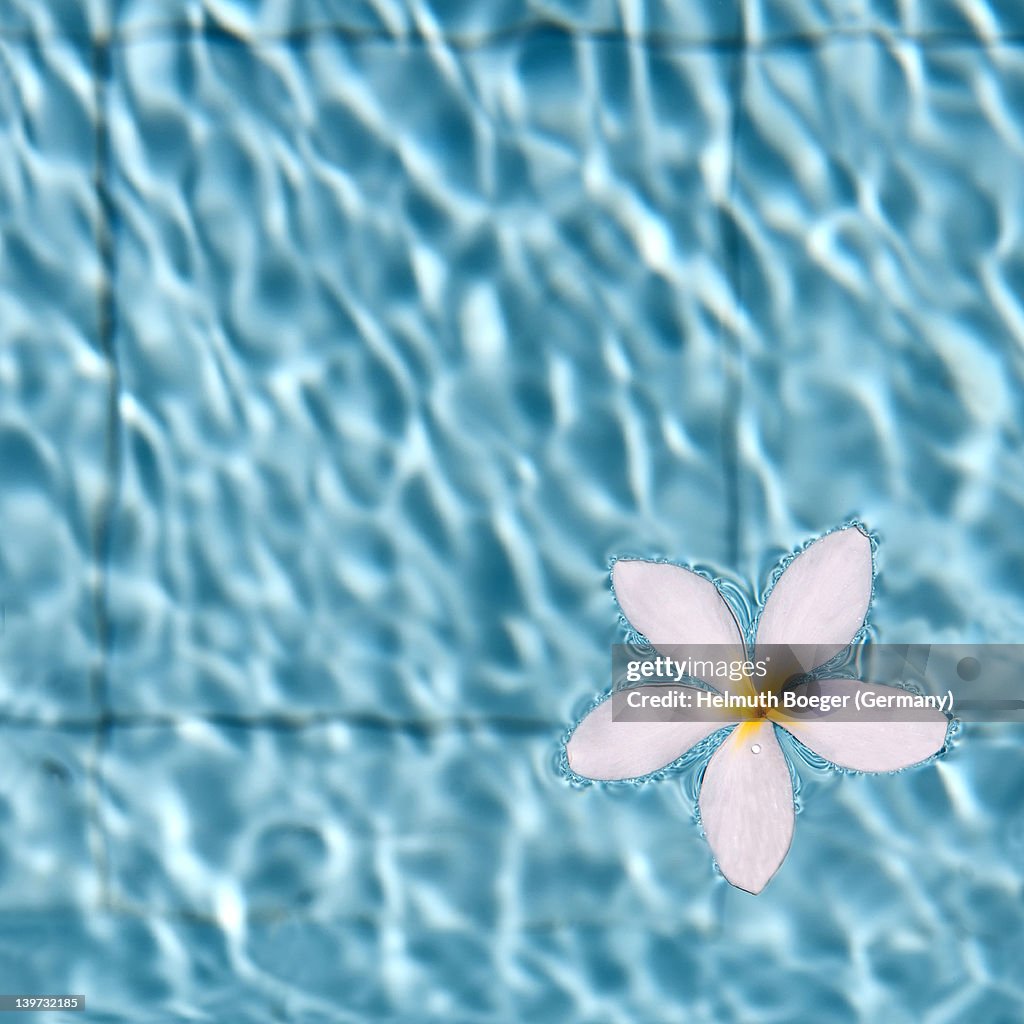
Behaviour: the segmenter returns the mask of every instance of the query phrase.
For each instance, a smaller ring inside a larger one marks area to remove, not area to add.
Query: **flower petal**
[[[629,623],[657,648],[675,645],[698,645],[704,647],[727,645],[736,650],[721,653],[720,657],[730,660],[744,660],[744,647],[742,634],[733,611],[712,582],[690,570],[666,563],[639,560],[619,559],[613,565],[612,576],[616,599]]]
[[[710,761],[704,777],[699,802],[704,831],[723,875],[733,885],[754,894],[759,893],[779,868],[789,850],[793,833],[795,810],[790,772],[771,723],[762,719],[741,724],[726,738]]]
[[[823,664],[846,647],[863,625],[871,599],[873,566],[870,538],[859,528],[853,526],[831,533],[813,543],[793,560],[775,583],[759,618],[757,637],[758,649],[768,645],[806,645],[809,649],[793,651],[805,671]]]
[[[838,766],[865,772],[883,772],[899,770],[921,762],[939,752],[945,745],[949,722],[939,709],[903,709],[862,711],[858,716],[853,700],[856,690],[887,695],[906,694],[900,689],[856,680],[834,679],[805,684],[793,688],[797,694],[818,691],[823,695],[849,696],[848,707],[841,712],[817,717],[776,717],[777,721],[811,750]]]
[[[596,707],[579,723],[565,747],[570,768],[581,777],[604,781],[638,778],[667,766],[708,735],[731,723],[723,720],[721,712],[709,712],[698,720],[695,710],[667,709],[663,711],[634,710],[630,721],[631,709],[620,708],[618,719],[612,719],[612,700],[610,696]],[[671,686],[642,686],[631,688],[631,692],[664,694]],[[651,720],[656,714],[663,720]]]

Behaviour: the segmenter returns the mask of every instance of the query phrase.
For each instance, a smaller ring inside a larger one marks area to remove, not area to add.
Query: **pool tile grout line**
[[[91,769],[90,818],[92,822],[93,850],[100,887],[100,899],[105,905],[110,893],[108,842],[102,811],[103,761],[108,731],[104,724],[109,719],[109,668],[112,630],[109,607],[109,580],[114,521],[120,502],[122,462],[122,436],[120,412],[121,375],[116,346],[117,315],[115,291],[116,257],[114,238],[115,209],[112,194],[109,124],[107,114],[112,68],[111,44],[108,35],[96,35],[90,47],[95,125],[94,130],[93,176],[97,207],[96,241],[100,278],[97,288],[97,334],[109,378],[105,432],[105,488],[98,507],[92,554],[95,568],[93,603],[97,656],[90,678],[92,702],[99,715],[95,729]]]
[[[564,721],[537,717],[491,716],[452,716],[434,719],[396,718],[376,714],[327,711],[303,714],[273,713],[246,715],[224,712],[205,712],[169,714],[153,713],[118,713],[109,711],[97,716],[41,717],[0,713],[0,729],[44,729],[93,733],[118,729],[178,729],[198,724],[226,728],[259,731],[296,732],[332,725],[346,726],[355,729],[421,736],[437,735],[446,732],[500,731],[508,734],[548,734],[564,731]]]
[[[720,427],[721,436],[725,500],[724,527],[727,565],[740,565],[741,535],[741,473],[738,454],[739,420],[743,397],[742,362],[742,339],[739,333],[739,324],[733,329],[720,317],[718,334],[723,370],[723,400]],[[746,52],[735,53],[730,85],[732,95],[730,133],[730,156],[725,206],[719,208],[718,217],[727,279],[736,307],[741,310],[743,303],[738,228],[734,211],[737,184],[738,148],[741,133],[746,76]],[[741,4],[738,13],[739,35],[745,35],[745,4]]]

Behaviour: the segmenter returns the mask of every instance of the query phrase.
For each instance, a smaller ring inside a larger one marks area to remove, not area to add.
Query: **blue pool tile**
[[[626,553],[712,560],[727,550],[721,423],[733,371],[721,344],[737,328],[730,286],[721,269],[721,222],[716,205],[728,191],[730,56],[653,54],[642,62],[650,84],[638,92],[622,69],[640,58],[620,43],[576,41],[556,32],[449,62],[426,50],[324,43],[251,49],[201,39],[130,46],[118,56],[112,105],[124,468],[114,539],[112,696],[121,710],[339,709],[378,714],[382,693],[399,716],[488,714],[554,717],[606,686],[604,645],[617,635],[607,576],[609,557]],[[608,96],[608,111],[595,121],[575,102],[579,93]],[[569,675],[584,682],[572,697],[549,681]],[[575,653],[581,637],[589,636],[585,663]],[[693,500],[709,514],[684,518]]]
[[[108,493],[111,446],[106,426],[112,371],[100,335],[100,304],[97,291],[102,279],[94,169],[95,156],[94,101],[86,63],[76,44],[0,43],[0,146],[5,154],[0,177],[0,217],[3,257],[0,261],[0,320],[4,334],[0,359],[0,459],[4,480],[0,495],[0,710],[18,715],[82,713],[94,704],[92,682],[102,657],[96,601],[101,578],[102,518]]]
[[[229,922],[237,911],[258,922],[284,915],[377,921],[382,928],[454,928],[486,934],[497,928],[536,926],[562,919],[613,922],[633,911],[660,919],[663,900],[686,902],[694,919],[709,912],[706,894],[714,869],[675,783],[617,790],[574,790],[554,769],[557,732],[514,733],[491,727],[401,733],[340,723],[289,730],[224,726],[194,721],[166,729],[143,726],[116,729],[104,760],[104,824],[108,838],[114,905],[135,912],[203,915]],[[563,886],[568,876],[578,879],[576,888]]]
[[[917,50],[869,40],[838,40],[814,49],[747,57],[736,186],[730,212],[735,238],[734,274],[749,321],[739,432],[747,441],[742,474],[743,522],[750,525],[747,571],[762,578],[776,553],[856,513],[881,532],[880,578],[873,620],[886,640],[934,642],[957,635],[1010,642],[1024,610],[1019,586],[1007,593],[999,566],[1012,545],[1021,492],[1015,394],[1021,385],[1019,259],[1012,240],[1020,197],[1022,124],[1014,98],[1024,65],[1014,48]],[[834,456],[826,473],[820,457],[827,450]],[[970,463],[974,471],[966,478],[955,468]],[[885,102],[889,116],[877,118],[878,104]],[[775,501],[787,493],[785,512]]]

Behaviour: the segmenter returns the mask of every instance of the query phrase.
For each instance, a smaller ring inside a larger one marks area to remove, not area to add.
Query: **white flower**
[[[568,765],[578,776],[602,781],[640,778],[668,766],[699,742],[728,723],[734,726],[709,760],[698,801],[704,831],[723,875],[733,886],[758,894],[780,867],[790,847],[795,822],[791,772],[775,732],[781,726],[831,763],[860,772],[890,772],[921,762],[944,748],[949,720],[939,709],[920,709],[911,721],[857,719],[847,715],[804,720],[778,709],[738,713],[732,724],[721,720],[612,721],[612,700],[605,699],[580,722],[565,745]],[[871,598],[874,573],[871,540],[856,524],[830,533],[808,546],[780,573],[756,620],[756,650],[769,645],[810,645],[814,655],[801,668],[808,670],[821,665],[848,646],[863,627]],[[730,660],[747,660],[744,637],[733,610],[710,579],[670,563],[619,559],[613,566],[613,585],[618,603],[629,623],[659,651],[675,645],[720,645],[731,650]],[[818,680],[813,685],[820,694],[846,695],[863,686],[880,695],[902,693],[893,688],[844,679]],[[797,693],[813,684],[797,685]]]

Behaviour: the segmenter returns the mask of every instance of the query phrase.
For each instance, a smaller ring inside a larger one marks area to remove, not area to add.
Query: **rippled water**
[[[1024,348],[1024,7],[1015,1],[617,2],[606,0],[203,2],[10,0],[0,16],[0,992],[84,992],[94,1021],[725,1022],[1018,1023],[1024,1016],[1021,982],[1024,749],[1019,727],[970,725],[940,762],[890,778],[844,776],[801,764],[800,818],[788,863],[759,898],[731,889],[716,873],[693,818],[694,769],[653,786],[573,788],[556,770],[562,732],[607,683],[609,644],[621,636],[606,574],[612,555],[667,556],[728,573],[755,592],[781,552],[856,514],[882,539],[873,635],[888,641],[1018,641],[1024,622]]]

